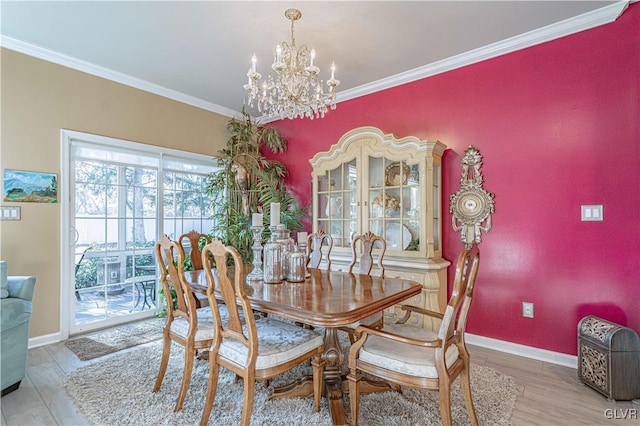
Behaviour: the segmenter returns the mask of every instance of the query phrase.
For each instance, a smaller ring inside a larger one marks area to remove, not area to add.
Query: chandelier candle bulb
[[[271,226],[276,226],[281,223],[280,222],[280,203],[271,203],[270,207],[271,207],[270,227]]]
[[[252,71],[255,72],[256,72],[256,68],[257,58],[255,54],[252,57]]]

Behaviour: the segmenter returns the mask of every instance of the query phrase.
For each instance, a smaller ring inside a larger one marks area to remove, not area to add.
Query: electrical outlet
[[[522,302],[522,316],[528,318],[534,318],[534,304],[530,302]]]
[[[111,279],[116,279],[118,278],[118,274],[117,271],[111,271]]]

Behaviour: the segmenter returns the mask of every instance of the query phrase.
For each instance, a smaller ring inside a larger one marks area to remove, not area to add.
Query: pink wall
[[[482,256],[476,295],[468,326],[470,333],[569,354],[576,354],[576,325],[580,318],[592,313],[640,330],[640,8],[640,4],[633,4],[616,22],[504,56],[343,103],[321,120],[285,120],[275,124],[289,140],[289,152],[281,159],[290,167],[290,184],[306,206],[310,203],[310,166],[308,161],[315,153],[326,150],[351,128],[369,125],[399,136],[413,135],[441,140],[449,147],[444,157],[444,256],[452,261],[462,247],[458,234],[451,231],[448,196],[458,189],[461,153],[472,143],[484,156],[485,189],[495,193],[496,210],[492,229],[480,246]],[[580,204],[604,204],[604,222],[580,222]],[[521,301],[535,302],[535,319],[521,317]]]

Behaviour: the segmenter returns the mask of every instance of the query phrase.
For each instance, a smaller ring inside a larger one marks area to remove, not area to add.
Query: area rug
[[[116,355],[77,370],[69,375],[65,383],[65,390],[90,424],[105,425],[199,425],[207,386],[208,361],[196,360],[191,382],[183,410],[177,413],[173,412],[182,374],[183,352],[181,347],[173,345],[167,374],[159,392],[152,393],[161,355],[161,341],[139,349]],[[361,396],[360,423],[364,425],[439,425],[440,421],[437,392],[420,391],[407,388],[402,393],[388,392]],[[268,387],[262,381],[256,384],[254,406],[251,421],[251,425],[331,425],[330,415],[324,397],[320,413],[314,413],[312,398],[302,398],[267,401],[273,387],[289,383],[300,376],[311,372],[309,365],[305,363],[288,372],[272,379]],[[472,387],[477,414],[480,425],[509,425],[517,394],[517,388],[514,379],[487,367],[474,365],[472,369]],[[235,375],[221,368],[217,395],[208,425],[239,425],[243,398],[243,381],[235,381]],[[454,386],[452,400],[452,414],[455,425],[467,425],[469,422],[457,381]]]
[[[106,329],[68,340],[65,344],[79,359],[84,361],[89,360],[135,346],[161,339],[162,337],[162,328],[167,319],[157,317],[152,318]]]

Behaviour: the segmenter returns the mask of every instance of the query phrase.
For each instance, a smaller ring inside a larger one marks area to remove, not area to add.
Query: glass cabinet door
[[[336,262],[349,256],[348,249],[354,236],[363,234],[369,231],[385,239],[387,244],[387,256],[417,260],[423,259],[436,260],[441,259],[441,230],[442,224],[441,195],[441,160],[446,146],[437,140],[421,140],[412,136],[400,139],[371,127],[362,127],[346,133],[329,151],[316,154],[310,162],[313,167],[313,232],[321,229],[332,236],[336,250],[332,252]]]
[[[356,160],[354,159],[330,170],[318,177],[317,203],[318,207],[318,229],[322,229],[332,236],[334,247],[349,247],[353,236],[357,231],[357,223],[358,213]]]
[[[400,251],[420,251],[420,197],[419,166],[417,159],[413,165],[406,161],[397,161],[384,158],[369,156],[368,161],[368,174],[369,178],[367,196],[369,230],[375,234],[384,238],[387,243],[387,250]]]

